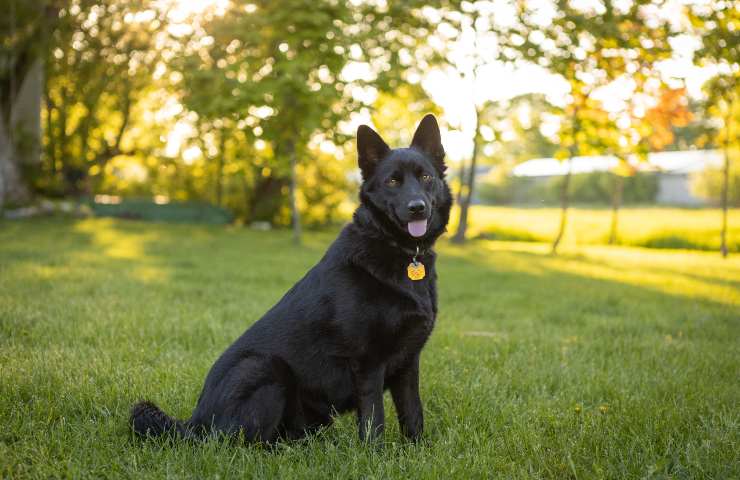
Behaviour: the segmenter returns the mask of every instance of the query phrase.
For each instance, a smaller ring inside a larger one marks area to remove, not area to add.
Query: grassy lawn
[[[721,211],[717,209],[693,209],[648,207],[628,208],[619,211],[618,243],[622,245],[661,248],[685,248],[705,250],[720,250]],[[522,208],[483,206],[473,206],[471,215],[472,221],[470,232],[473,236],[481,235],[492,239],[544,242],[551,242],[558,229],[561,211],[557,208]],[[611,209],[574,208],[569,211],[569,220],[563,242],[572,245],[608,244],[611,222]],[[731,251],[740,252],[740,209],[732,209],[729,213],[728,243]]]
[[[47,219],[0,224],[0,477],[100,477],[420,478],[738,478],[740,474],[740,255],[723,262],[716,253],[567,245],[560,257],[550,257],[547,244],[476,241],[463,248],[440,245],[440,318],[422,358],[422,392],[426,416],[425,441],[413,446],[401,440],[390,399],[386,394],[388,427],[382,449],[358,444],[354,418],[346,415],[316,437],[271,449],[212,441],[202,444],[138,441],[129,436],[126,421],[131,402],[148,397],[177,417],[189,416],[208,368],[223,349],[266,310],[321,256],[334,234],[310,234],[304,247],[292,247],[289,232],[257,232],[239,228],[157,224],[95,219],[81,221]]]

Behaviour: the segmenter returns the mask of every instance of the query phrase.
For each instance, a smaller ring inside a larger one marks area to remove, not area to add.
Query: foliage
[[[552,114],[553,108],[541,94],[525,94],[498,103],[496,108],[506,111],[506,115],[498,112],[498,129],[500,133],[496,141],[491,143],[490,148],[484,148],[482,159],[485,163],[494,165],[487,174],[476,181],[477,197],[485,203],[500,204],[539,202],[539,198],[526,198],[532,187],[532,180],[511,176],[512,168],[517,164],[535,158],[552,157],[558,146],[541,132],[545,116]],[[492,141],[494,132],[484,124],[483,131]],[[508,134],[500,135],[501,131]]]
[[[733,2],[717,1],[711,1],[705,3],[693,5],[689,12],[689,18],[694,29],[701,39],[701,46],[694,56],[695,62],[703,66],[713,66],[718,69],[718,74],[710,80],[706,86],[708,93],[706,106],[708,112],[711,116],[723,118],[726,114],[732,110],[732,104],[740,100],[740,11]],[[730,124],[723,124],[722,129],[732,128]],[[729,132],[723,133],[726,137]]]
[[[439,28],[440,37],[438,41],[446,70],[463,81],[466,88],[470,90],[468,99],[469,103],[468,107],[472,114],[472,124],[469,128],[472,142],[472,149],[469,162],[462,161],[458,183],[457,200],[461,211],[453,241],[463,243],[466,239],[468,212],[473,198],[479,161],[486,150],[490,151],[495,143],[501,139],[500,125],[502,118],[508,113],[500,101],[507,99],[496,98],[495,93],[483,84],[483,69],[502,60],[501,50],[498,45],[501,27],[494,12],[494,2],[461,2],[460,11],[447,16],[442,23],[445,28]],[[460,129],[465,130],[465,125],[461,122]]]
[[[718,168],[707,168],[706,170],[693,174],[691,178],[690,186],[692,193],[708,201],[713,205],[717,206],[721,205],[721,194],[723,186],[723,172]],[[728,205],[731,207],[740,207],[740,169],[734,168],[730,170],[728,182]]]
[[[348,219],[347,208],[342,209],[349,197],[357,191],[357,184],[350,179],[347,172],[352,170],[355,160],[353,156],[344,156],[342,161],[333,155],[318,150],[310,153],[313,157],[310,162],[304,162],[298,166],[297,171],[302,187],[299,192],[298,204],[301,209],[303,222],[310,227],[314,227],[340,224]],[[347,164],[352,163],[352,167]]]
[[[731,151],[740,149],[739,119],[740,115],[740,10],[733,2],[712,1],[694,6],[689,12],[689,17],[702,41],[701,47],[695,54],[695,62],[701,65],[711,65],[719,72],[704,86],[707,91],[706,114],[717,121],[715,143],[723,149],[724,157],[723,178],[721,186],[720,202],[722,210],[722,227],[720,251],[723,257],[727,256],[729,249],[727,243],[728,217],[727,212],[730,200]]]
[[[712,149],[716,148],[714,133],[712,125],[712,119],[706,117],[706,99],[699,99],[689,98],[687,109],[691,116],[691,120],[684,125],[679,126],[675,125],[671,126],[673,141],[669,144],[665,145],[665,150],[670,151],[688,150],[693,148],[708,149]]]
[[[443,112],[431,99],[421,85],[407,83],[392,90],[380,92],[372,107],[371,119],[373,124],[391,147],[411,145],[412,136],[421,118],[428,113],[439,115]]]
[[[690,30],[674,31],[678,19],[661,0],[586,3],[557,0],[545,9],[536,1],[474,2],[453,0],[394,2],[350,2],[293,0],[280,2],[238,0],[195,7],[191,17],[183,18],[176,3],[141,0],[74,0],[67,2],[10,0],[15,16],[0,19],[0,89],[8,99],[9,71],[23,72],[29,58],[46,59],[43,162],[30,163],[26,173],[38,192],[52,196],[102,193],[206,201],[228,208],[242,221],[264,220],[284,224],[291,218],[290,198],[310,224],[324,224],[339,219],[354,154],[350,142],[357,119],[369,117],[394,145],[408,140],[392,136],[411,133],[420,113],[437,112],[450,129],[464,126],[432,101],[424,81],[430,73],[442,71],[467,81],[477,120],[474,137],[476,161],[504,167],[532,157],[612,154],[621,158],[653,150],[724,145],[738,137],[733,104],[738,99],[738,13],[729,2],[715,1],[687,6]],[[531,94],[504,100],[493,87],[476,82],[484,69],[505,64],[516,68],[534,63],[560,78],[571,91],[560,99]],[[675,53],[671,41],[686,32],[702,40],[695,63],[714,68],[718,74],[706,87],[707,101],[689,102],[682,82],[662,77],[656,66]],[[608,89],[620,81],[632,90],[619,109],[607,109]],[[476,170],[467,167],[462,184],[473,184]],[[544,136],[542,126],[559,126],[554,135]],[[318,189],[314,173],[330,184]],[[465,204],[472,189],[459,188]],[[316,163],[330,151],[335,160]]]
[[[564,108],[562,124],[559,135],[561,150],[559,157],[564,158],[577,154],[587,155],[591,149],[603,154],[605,141],[611,134],[610,122],[604,121],[600,105],[591,97],[598,89],[627,74],[639,84],[652,75],[655,62],[670,56],[669,27],[667,23],[648,19],[650,8],[654,5],[652,0],[641,0],[619,5],[610,2],[580,5],[562,0],[556,2],[557,8],[547,23],[543,19],[543,14],[534,3],[522,2],[517,5],[519,22],[509,28],[504,54],[512,58],[524,58],[540,65],[560,76],[569,84],[571,91]]]
[[[549,138],[543,134],[542,129],[547,117],[551,117],[558,112],[542,94],[526,94],[517,96],[505,102],[501,102],[501,106],[508,114],[499,116],[498,130],[500,134],[496,136],[496,141],[489,152],[484,149],[483,153],[489,162],[507,167],[535,158],[541,158],[552,157],[558,149],[557,145]]]
[[[2,116],[7,125],[11,107],[26,76],[36,60],[43,57],[48,47],[48,32],[54,28],[58,11],[54,4],[51,0],[6,0],[2,3],[4,14],[0,20],[0,103]]]
[[[165,18],[161,11],[149,7],[147,0],[74,0],[60,9],[58,23],[51,33],[50,48],[46,53],[45,124],[45,159],[37,176],[37,187],[49,193],[74,194],[96,191],[110,160],[119,155],[146,155],[161,146],[160,129],[153,120],[143,121],[149,112],[139,107],[141,101],[156,91],[156,85],[152,80],[152,72],[161,60],[157,42],[161,39]]]
[[[209,7],[190,18],[178,17],[167,2],[76,0],[60,8],[55,28],[49,29],[50,43],[45,49],[48,64],[44,118],[46,160],[30,172],[37,190],[47,195],[108,193],[130,195],[161,195],[180,200],[206,200],[228,207],[244,220],[284,221],[289,217],[287,198],[292,158],[305,165],[304,172],[337,170],[313,163],[322,142],[341,145],[349,138],[340,126],[376,92],[402,87],[406,70],[427,68],[433,52],[424,48],[410,49],[414,39],[424,37],[432,26],[420,10],[421,1],[383,7],[335,2],[232,2],[220,13]],[[323,189],[322,199],[334,198],[327,204],[318,201],[314,178],[296,186],[296,197],[311,223],[325,223],[336,217],[337,196],[344,195],[344,173],[333,172],[328,178],[335,187],[331,194]],[[371,73],[353,77],[352,68]],[[448,3],[437,2],[437,9]]]
[[[689,102],[687,96],[687,92],[685,88],[679,88],[675,89],[666,89],[661,93],[655,106],[649,109],[645,116],[645,122],[649,127],[649,145],[653,151],[660,151],[675,142],[675,133],[676,129],[685,127],[691,123],[694,117],[693,113],[689,110],[688,106]]]
[[[531,178],[513,176],[508,168],[501,167],[499,168],[494,168],[484,177],[479,179],[477,187],[477,195],[481,203],[485,204],[502,205],[507,205],[529,200],[536,203],[540,201],[534,196],[530,197],[534,183]],[[523,199],[523,194],[527,197]]]
[[[160,204],[144,199],[128,198],[116,203],[91,203],[92,210],[97,217],[112,217],[152,221],[176,222],[214,224],[226,224],[232,222],[232,216],[230,212],[212,205],[200,202],[171,202]]]
[[[353,42],[343,30],[351,19],[351,9],[343,3],[296,1],[292,3],[265,2],[251,5],[255,8],[243,14],[246,4],[236,1],[223,16],[214,17],[203,26],[205,31],[198,49],[187,53],[180,63],[172,61],[183,73],[182,98],[184,105],[205,121],[231,117],[250,127],[254,136],[267,138],[278,157],[287,155],[285,142],[294,137],[297,145],[304,145],[318,128],[330,135],[337,122],[337,102],[345,99],[343,92],[347,85],[339,76],[347,61],[346,53]]]
[[[545,180],[527,177],[517,177],[509,175],[497,176],[488,182],[482,182],[479,191],[479,196],[483,202],[494,204],[519,204],[556,205],[559,201],[562,188],[563,177],[559,176],[549,178]],[[613,193],[614,174],[609,172],[594,172],[573,175],[571,180],[570,197],[573,202],[578,204],[599,205],[611,205]],[[639,174],[625,177],[623,191],[623,204],[646,204],[654,202],[658,187],[657,177],[653,174]]]
[[[43,477],[107,478],[238,477],[283,478],[558,478],[629,477],[736,478],[740,473],[737,459],[738,325],[740,264],[736,258],[723,262],[713,254],[591,247],[553,258],[542,245],[479,241],[464,250],[444,243],[439,250],[440,317],[421,359],[421,393],[426,414],[424,441],[414,445],[403,441],[387,394],[387,429],[382,449],[359,445],[353,415],[341,416],[335,425],[306,440],[267,448],[214,439],[205,443],[137,441],[129,437],[126,423],[131,402],[149,397],[182,419],[190,415],[209,367],[225,347],[265,312],[323,253],[333,234],[307,234],[305,247],[293,247],[289,234],[220,227],[154,224],[96,219],[72,223],[53,220],[4,223],[0,229],[0,363],[0,420],[5,428],[0,446],[0,476],[19,479]]]
[[[571,187],[571,198],[577,203],[608,205],[612,202],[614,174],[609,172],[596,172],[573,176]],[[647,204],[653,202],[658,190],[658,183],[657,176],[653,174],[637,174],[624,178],[623,204]],[[558,178],[550,184],[551,191],[559,191]]]
[[[652,0],[637,0],[630,3],[614,3],[610,2],[580,4],[564,0],[557,0],[554,12],[543,14],[534,2],[517,2],[518,19],[505,35],[505,56],[512,58],[522,58],[541,65],[562,78],[570,88],[570,93],[563,107],[561,124],[558,134],[560,149],[555,156],[562,159],[583,155],[612,153],[624,159],[625,154],[646,152],[638,147],[643,136],[639,134],[642,122],[637,120],[629,103],[623,116],[629,127],[625,133],[607,113],[595,97],[599,90],[622,78],[628,78],[641,88],[654,73],[654,63],[670,57],[672,50],[669,41],[670,28],[667,22],[649,11],[659,6]],[[566,227],[569,201],[570,171],[565,177],[560,195],[562,212],[560,228],[553,241],[552,252],[556,253]]]
[[[316,179],[308,179],[313,185],[306,185],[294,164],[306,164],[301,173],[327,170],[311,164],[313,154],[308,147],[310,142],[330,142],[340,145],[349,138],[339,130],[340,123],[365,103],[361,94],[363,89],[381,89],[399,85],[398,78],[404,70],[402,43],[426,24],[414,9],[415,3],[371,10],[366,6],[343,2],[294,0],[290,2],[233,2],[224,14],[207,19],[202,25],[203,32],[194,34],[183,55],[170,62],[183,75],[179,88],[184,106],[196,114],[201,125],[232,125],[245,131],[248,142],[261,141],[268,146],[244,161],[259,164],[262,174],[243,178],[257,194],[251,196],[252,205],[247,218],[275,221],[285,217],[285,188],[289,185],[292,171],[298,183],[297,188],[306,199],[316,195]],[[375,75],[373,81],[354,79],[347,69],[367,69]],[[334,217],[333,208],[323,210],[324,222]],[[314,206],[313,202],[299,202],[305,207]],[[318,210],[307,215],[318,219]],[[329,204],[335,206],[339,203],[336,199]],[[336,191],[342,193],[341,182]],[[401,17],[406,25],[397,23]]]

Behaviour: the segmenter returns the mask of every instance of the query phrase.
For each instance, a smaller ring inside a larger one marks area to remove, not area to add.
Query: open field
[[[334,233],[309,234],[305,247],[293,247],[289,232],[258,232],[229,227],[151,224],[103,219],[82,220],[45,219],[0,223],[0,453],[0,477],[25,478],[73,477],[433,478],[738,478],[740,474],[740,255],[723,260],[715,253],[566,244],[560,257],[547,256],[548,245],[538,243],[475,241],[463,248],[440,244],[440,318],[422,358],[422,393],[426,415],[425,440],[417,446],[402,442],[388,394],[386,442],[381,449],[359,445],[353,418],[346,416],[314,438],[269,449],[214,440],[203,444],[142,442],[131,438],[126,425],[129,404],[142,397],[151,398],[173,415],[188,417],[208,369],[224,348],[283,294],[321,255]],[[505,210],[494,209],[491,217],[507,226]],[[533,217],[531,231],[547,231]],[[634,230],[624,212],[625,233]]]
[[[624,208],[619,212],[618,243],[622,245],[658,248],[684,248],[704,250],[720,250],[721,211],[717,209],[691,209],[648,207]],[[525,208],[482,206],[472,206],[470,232],[472,236],[482,235],[487,238],[516,241],[550,242],[556,234],[560,219],[560,210],[556,208]],[[611,209],[593,209],[576,207],[569,210],[569,219],[563,243],[573,245],[608,244],[611,222]],[[740,252],[740,209],[732,209],[729,213],[728,243],[731,251]]]

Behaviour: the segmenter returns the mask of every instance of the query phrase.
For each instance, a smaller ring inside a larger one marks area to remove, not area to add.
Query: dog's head
[[[361,125],[357,132],[358,160],[363,179],[360,197],[362,202],[387,232],[406,244],[414,242],[426,244],[432,242],[445,231],[451,205],[451,195],[445,179],[444,151],[437,122],[434,116],[430,114],[422,119],[415,133],[410,148],[391,149],[376,132],[366,125]]]

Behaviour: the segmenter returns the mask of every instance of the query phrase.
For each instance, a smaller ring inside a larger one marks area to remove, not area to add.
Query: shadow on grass
[[[717,251],[718,247],[713,246],[684,237],[677,234],[663,234],[651,236],[645,239],[626,243],[625,245],[658,249],[679,249],[709,251]],[[740,243],[730,241],[728,246],[729,252],[740,252]]]
[[[680,328],[695,326],[699,335],[712,335],[718,339],[737,330],[736,314],[740,300],[740,282],[733,279],[677,270],[658,265],[632,266],[619,264],[619,258],[599,260],[579,254],[562,254],[554,257],[549,254],[507,249],[488,251],[474,243],[462,249],[445,244],[440,255],[440,284],[441,312],[445,311],[446,304],[464,308],[479,318],[491,317],[491,326],[502,318],[520,317],[542,321],[543,328],[549,321],[583,326],[583,314],[601,315],[615,320],[606,330],[617,330],[620,326],[638,331],[647,325],[660,323],[664,326],[674,325]],[[706,330],[706,318],[716,321]],[[641,318],[639,322],[634,319],[639,312]]]
[[[668,249],[710,251],[718,251],[720,247],[675,233],[664,234],[657,233],[641,239],[628,240],[618,239],[616,245],[630,247],[638,247],[654,249]],[[535,243],[542,242],[546,243],[553,240],[549,237],[544,237],[527,231],[507,229],[497,227],[485,230],[475,237],[476,240],[491,240]],[[740,252],[740,242],[733,242],[730,238],[728,248],[731,253]],[[597,242],[589,242],[588,245],[608,245],[609,237],[606,235]]]

